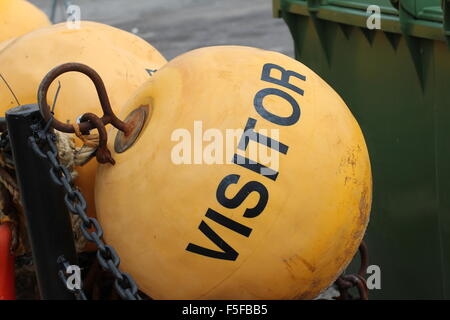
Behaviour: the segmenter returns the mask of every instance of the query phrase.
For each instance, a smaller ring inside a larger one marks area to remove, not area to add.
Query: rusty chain
[[[82,220],[81,229],[82,233],[87,240],[96,244],[97,248],[97,259],[104,270],[111,272],[115,279],[115,287],[120,297],[127,300],[137,300],[141,299],[138,293],[138,288],[135,282],[128,273],[123,272],[119,269],[120,259],[117,253],[113,247],[104,243],[102,239],[103,231],[97,219],[88,216],[86,212],[87,205],[84,197],[80,190],[73,183],[73,179],[68,169],[60,164],[58,157],[58,151],[56,145],[56,135],[50,131],[50,126],[48,122],[43,129],[41,124],[34,125],[33,129],[34,135],[29,137],[29,142],[32,148],[37,155],[48,160],[51,165],[49,173],[54,183],[63,187],[65,195],[64,201],[68,209],[71,213],[79,216]],[[67,279],[65,269],[67,263],[64,259],[64,257],[60,257],[58,262],[63,267],[59,273],[60,278],[66,284]],[[86,297],[83,291],[81,290],[72,290],[78,299],[85,299]]]
[[[348,292],[352,288],[357,288],[360,300],[368,300],[368,289],[364,275],[367,269],[368,265],[368,249],[366,244],[363,240],[359,247],[359,253],[361,257],[360,267],[357,274],[342,274],[335,282],[336,285],[341,296],[337,299],[344,300],[352,300],[356,299]]]

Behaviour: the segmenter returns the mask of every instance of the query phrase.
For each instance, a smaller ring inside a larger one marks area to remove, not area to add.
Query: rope
[[[98,135],[82,135],[77,124],[74,127],[76,132],[76,136],[80,138],[84,143],[82,147],[77,148],[73,137],[71,134],[55,131],[57,138],[56,143],[58,150],[58,156],[61,164],[68,168],[73,178],[77,177],[77,173],[74,167],[77,166],[81,166],[87,163],[94,155],[97,149],[99,142]],[[87,241],[83,235],[81,229],[82,220],[79,216],[71,215],[73,233],[77,252],[82,252],[86,246]]]
[[[83,142],[83,146],[80,148],[76,148],[72,138],[70,146],[73,151],[74,155],[74,166],[82,166],[90,160],[94,155],[99,145],[99,138],[98,134],[84,135],[81,133],[78,123],[72,124],[76,136]],[[71,138],[73,137],[69,134],[64,134]]]
[[[1,152],[0,155],[0,167],[11,169],[15,170],[14,166],[9,163],[4,159],[4,156]]]
[[[17,212],[18,212],[17,207],[20,207],[20,194],[15,178],[12,177],[10,173],[11,170],[8,165],[8,170],[0,166],[0,224],[7,223],[11,223],[12,238],[11,249],[12,252],[23,253],[29,251],[29,246],[27,246],[27,240],[26,238],[21,241],[21,237],[22,231],[20,227],[20,222],[21,220]]]
[[[73,126],[75,133],[75,134],[86,146],[91,147],[97,148],[98,146],[98,142],[92,141],[90,137],[96,136],[99,137],[96,135],[83,135],[81,131],[78,123],[75,123],[71,126]],[[97,139],[98,141],[98,138]]]
[[[3,166],[0,166],[0,182],[6,189],[12,197],[13,201],[17,204],[21,203],[20,202],[20,195],[16,180],[11,175]]]
[[[13,249],[16,255],[30,254],[30,248],[25,230],[25,222],[20,197],[20,192],[14,174],[14,167],[7,163],[0,152],[0,186],[6,192],[0,192],[0,224],[6,222],[12,222],[15,227],[13,233],[14,244]],[[74,136],[70,134],[57,131],[55,133],[57,138],[56,143],[58,150],[58,156],[61,164],[68,168],[73,178],[76,178],[78,174],[75,167],[84,165],[94,156],[99,144],[99,140],[98,135],[94,134],[90,135],[82,135],[78,129],[79,137],[83,142],[83,146],[76,148]],[[81,231],[81,227],[82,221],[80,217],[71,214],[72,227],[74,235],[75,245],[77,252],[84,252],[87,242]]]

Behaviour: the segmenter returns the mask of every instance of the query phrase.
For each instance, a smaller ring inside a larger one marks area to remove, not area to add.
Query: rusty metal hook
[[[348,290],[354,287],[356,287],[358,291],[360,300],[368,300],[368,288],[364,276],[366,272],[368,265],[368,247],[363,239],[359,247],[359,252],[361,259],[360,263],[360,267],[357,274],[351,274],[347,275],[343,274],[334,282],[337,286],[340,293],[340,300],[347,300],[352,298]]]
[[[110,163],[114,166],[115,162],[111,155],[111,153],[107,147],[107,134],[105,126],[100,118],[96,115],[92,113],[85,113],[80,120],[82,123],[86,121],[90,123],[98,130],[99,136],[99,143],[98,147],[96,151],[96,158],[99,163]]]
[[[366,274],[368,266],[368,249],[367,245],[364,240],[362,240],[359,247],[360,261],[360,268],[358,272],[358,275],[363,278]]]
[[[38,102],[42,116],[46,122],[52,121],[52,125],[56,130],[68,133],[75,133],[75,130],[72,124],[66,124],[61,122],[54,118],[47,102],[47,92],[52,82],[59,76],[68,72],[79,72],[84,74],[89,77],[94,84],[98,94],[98,95],[104,115],[100,118],[96,117],[105,125],[109,123],[124,133],[127,137],[131,130],[131,126],[117,118],[112,109],[110,103],[103,81],[97,72],[88,66],[80,63],[65,63],[54,68],[45,76],[40,85],[38,91]],[[87,132],[95,128],[99,129],[98,125],[96,128],[97,121],[87,121],[80,123],[79,128],[81,132]]]
[[[356,287],[358,291],[359,295],[359,300],[368,300],[368,290],[366,282],[364,278],[357,274],[352,274],[348,275],[343,275],[339,277],[336,281],[337,286],[340,293],[340,300],[347,300],[352,299],[351,295],[349,294],[348,290],[354,287]]]

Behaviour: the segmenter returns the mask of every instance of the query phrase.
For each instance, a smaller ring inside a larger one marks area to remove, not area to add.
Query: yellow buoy
[[[107,242],[115,247],[121,258],[123,269],[134,277],[142,290],[155,299],[273,299],[314,298],[335,280],[351,260],[360,243],[368,223],[371,200],[371,175],[369,158],[362,132],[351,113],[337,93],[310,69],[301,63],[281,54],[247,47],[226,46],[198,49],[178,57],[168,63],[140,89],[121,111],[121,119],[133,120],[136,132],[143,127],[135,142],[115,129],[110,131],[109,144],[116,165],[100,165],[97,172],[96,191],[97,214],[104,229]]]
[[[47,73],[53,68],[61,64],[69,62],[77,62],[85,64],[96,70],[104,81],[112,107],[117,111],[140,85],[150,78],[152,73],[166,63],[164,57],[153,47],[145,41],[130,33],[102,24],[91,22],[82,21],[80,29],[67,29],[65,23],[59,24],[33,31],[10,43],[0,50],[0,72],[18,98],[20,104],[26,104],[37,103],[37,95],[39,84]],[[55,110],[55,117],[61,121],[74,123],[79,116],[87,112],[91,112],[100,116],[103,114],[94,85],[85,75],[71,72],[58,77],[61,87]],[[93,160],[85,166],[78,169],[79,177],[76,182],[87,198],[89,214],[93,215],[95,210],[94,199],[94,182],[97,163]],[[0,114],[4,115],[6,111],[18,104],[5,83],[0,79]],[[59,81],[55,81],[50,88],[48,95],[48,101],[52,104]]]
[[[13,42],[14,39],[10,39],[2,42],[0,42],[0,51],[8,45]]]
[[[0,0],[0,42],[5,41],[9,39],[18,37],[31,31],[51,24],[46,14],[32,4],[27,1],[19,0]]]

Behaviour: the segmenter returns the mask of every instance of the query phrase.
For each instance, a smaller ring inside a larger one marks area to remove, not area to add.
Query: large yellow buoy
[[[0,0],[0,43],[9,39],[18,37],[31,31],[51,24],[46,14],[32,4],[27,1],[19,0]]]
[[[102,24],[92,22],[82,21],[80,29],[67,29],[66,23],[59,24],[33,31],[10,43],[0,50],[0,73],[9,85],[21,104],[37,103],[38,88],[45,75],[53,68],[61,64],[69,62],[77,62],[85,64],[97,71],[104,81],[112,107],[117,111],[140,85],[150,78],[152,73],[166,63],[165,58],[151,45],[133,34]],[[61,87],[55,110],[55,117],[61,121],[74,123],[79,116],[87,112],[92,112],[100,116],[103,114],[95,88],[90,79],[83,74],[71,72],[58,77]],[[86,165],[78,169],[79,176],[76,182],[88,200],[88,210],[90,215],[94,215],[94,182],[97,163],[94,159]],[[5,111],[18,104],[6,84],[0,78],[0,114],[4,115]],[[54,81],[48,93],[48,102],[52,104],[58,85],[58,81]]]
[[[143,128],[136,139],[125,136],[115,129],[110,131],[109,143],[116,165],[100,165],[97,172],[96,189],[97,214],[104,229],[106,239],[120,254],[123,269],[134,277],[142,290],[155,299],[273,299],[314,298],[335,280],[351,260],[364,234],[368,221],[371,202],[371,175],[369,158],[362,132],[351,113],[337,93],[310,69],[301,63],[281,54],[247,47],[225,46],[198,49],[175,58],[158,71],[121,110],[121,118],[133,121],[136,132]]]

